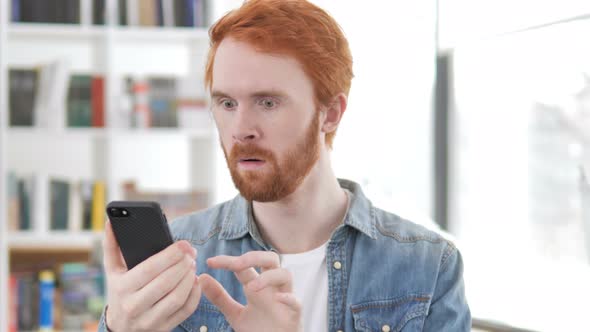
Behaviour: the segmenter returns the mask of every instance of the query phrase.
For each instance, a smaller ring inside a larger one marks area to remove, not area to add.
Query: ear
[[[332,132],[336,130],[343,115],[347,107],[347,98],[344,93],[340,93],[335,97],[333,98],[331,103],[322,111],[322,119],[321,128],[322,132],[327,133]]]

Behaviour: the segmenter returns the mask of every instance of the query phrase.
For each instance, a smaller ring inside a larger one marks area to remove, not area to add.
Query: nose
[[[252,114],[243,108],[239,108],[236,112],[235,120],[235,124],[232,136],[233,140],[240,143],[245,143],[252,142],[259,138],[259,132],[256,127],[254,118]]]

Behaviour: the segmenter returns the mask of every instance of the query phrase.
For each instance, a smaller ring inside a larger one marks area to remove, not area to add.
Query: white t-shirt
[[[292,273],[294,294],[301,304],[303,310],[302,315],[304,331],[309,331],[328,332],[328,317],[327,313],[328,301],[328,279],[326,263],[326,252],[327,242],[321,246],[317,248],[307,252],[295,254],[287,254],[281,255],[281,266]]]
[[[293,279],[293,288],[296,298],[300,301],[303,310],[302,315],[304,331],[324,332],[328,332],[328,276],[326,262],[326,250],[328,242],[319,247],[307,252],[295,254],[285,254],[281,255],[281,266],[291,272]],[[345,218],[348,213],[352,194],[349,190],[345,189],[348,200]]]

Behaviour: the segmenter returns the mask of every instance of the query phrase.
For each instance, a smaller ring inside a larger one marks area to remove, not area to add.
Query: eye
[[[220,101],[220,102],[223,107],[223,108],[228,109],[232,109],[236,107],[237,105],[237,103],[233,100],[228,99],[224,99]]]
[[[270,110],[271,109],[276,108],[278,102],[271,98],[264,98],[260,100],[259,104],[265,108]]]

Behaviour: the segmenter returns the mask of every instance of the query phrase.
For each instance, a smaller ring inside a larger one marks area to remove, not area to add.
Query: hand
[[[230,296],[220,283],[207,274],[201,274],[199,278],[204,295],[215,305],[219,308],[229,323],[236,332],[269,331],[275,332],[280,331],[302,331],[301,318],[301,306],[292,292],[292,277],[290,272],[280,267],[280,261],[278,255],[272,252],[253,251],[240,256],[217,256],[207,260],[208,266],[215,269],[224,269],[233,271],[243,287],[247,302],[244,307]],[[253,268],[260,267],[262,271],[261,275]]]
[[[151,331],[169,331],[187,318],[195,311],[201,296],[201,291],[196,274],[196,252],[187,241],[176,242],[157,254],[152,256],[128,271],[109,221],[105,226],[104,253],[104,262],[107,281],[108,302],[107,326],[114,332]]]

